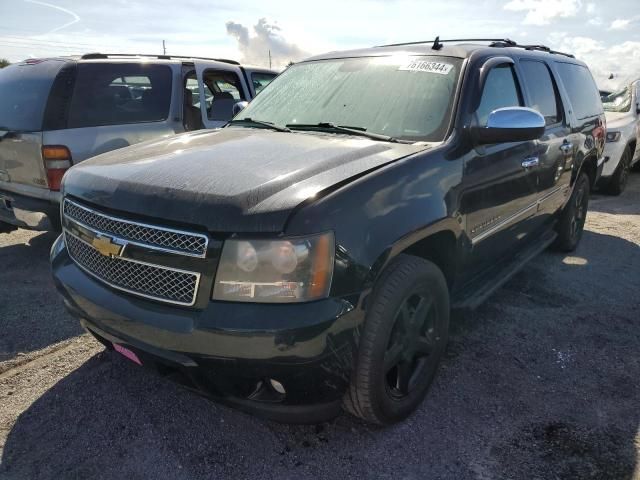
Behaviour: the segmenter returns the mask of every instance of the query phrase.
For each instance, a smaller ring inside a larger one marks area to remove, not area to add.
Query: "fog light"
[[[270,379],[270,383],[274,390],[278,393],[283,395],[286,394],[285,388],[284,387],[281,383],[276,380],[272,379]]]

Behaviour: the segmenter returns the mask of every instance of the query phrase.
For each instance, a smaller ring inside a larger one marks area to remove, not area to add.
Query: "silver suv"
[[[147,140],[199,129],[221,127],[231,119],[238,103],[250,100],[278,74],[273,70],[243,66],[233,60],[168,56],[88,54],[83,56],[27,60],[0,70],[0,231],[19,227],[44,230],[59,228],[59,190],[62,177],[68,168],[92,156]]]

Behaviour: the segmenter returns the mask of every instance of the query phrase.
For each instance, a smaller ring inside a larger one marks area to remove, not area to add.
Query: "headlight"
[[[611,132],[607,132],[606,139],[606,141],[610,143],[619,141],[621,136],[621,132],[619,131],[609,131]]]
[[[217,271],[213,293],[213,300],[247,302],[284,303],[309,301],[328,297],[333,271],[335,247],[333,232],[310,236],[273,240],[255,239],[232,239],[225,242]]]

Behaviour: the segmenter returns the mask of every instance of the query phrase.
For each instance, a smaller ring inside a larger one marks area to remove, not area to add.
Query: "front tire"
[[[606,186],[606,193],[613,195],[620,195],[625,189],[629,178],[631,166],[632,156],[633,154],[630,147],[626,147],[621,158],[617,168]]]
[[[437,266],[426,260],[401,253],[387,268],[377,282],[371,295],[359,346],[356,365],[351,377],[351,383],[344,399],[344,407],[352,414],[368,422],[382,425],[391,424],[407,417],[420,405],[434,377],[440,360],[444,352],[448,336],[450,307],[448,287],[444,275]]]
[[[562,213],[556,228],[558,236],[553,246],[557,250],[565,252],[570,252],[574,251],[579,243],[583,233],[587,215],[590,189],[590,181],[588,175],[582,171],[576,181],[571,196]]]

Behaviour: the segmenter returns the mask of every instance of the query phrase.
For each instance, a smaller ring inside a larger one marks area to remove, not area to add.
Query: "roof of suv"
[[[118,53],[114,54],[106,53],[88,53],[81,55],[51,57],[32,59],[27,59],[20,63],[38,63],[47,60],[54,60],[70,62],[124,62],[139,61],[165,63],[192,63],[195,61],[206,61],[223,63],[235,66],[247,67],[256,70],[261,70],[270,72],[275,71],[269,68],[244,64],[232,59],[174,55],[142,54],[122,54]]]
[[[490,40],[436,40],[385,45],[353,50],[329,52],[309,58],[303,61],[313,61],[329,59],[342,58],[376,56],[386,56],[396,54],[443,56],[463,58],[467,58],[474,54],[498,55],[503,54],[513,54],[524,55],[541,58],[547,58],[551,56],[556,59],[579,64],[584,64],[569,54],[555,51],[543,45],[521,45],[508,39]]]

